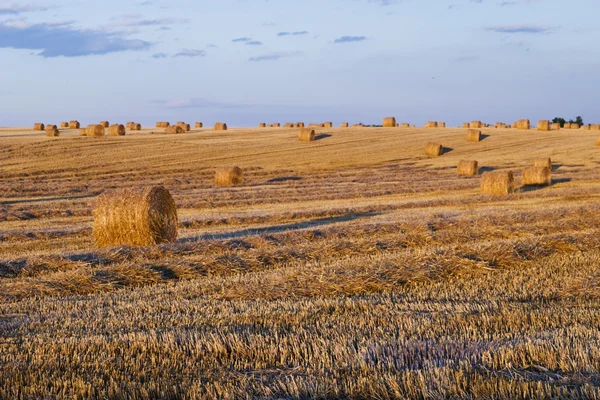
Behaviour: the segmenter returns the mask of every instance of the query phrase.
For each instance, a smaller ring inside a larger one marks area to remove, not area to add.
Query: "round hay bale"
[[[46,136],[51,137],[58,137],[60,133],[56,125],[48,125],[45,130],[46,134]]]
[[[103,125],[97,124],[88,125],[86,129],[86,136],[94,136],[96,137],[105,136],[105,128]]]
[[[426,128],[437,128],[438,126],[438,122],[434,121],[429,121],[423,126]]]
[[[542,131],[550,131],[551,129],[550,121],[546,120],[539,120],[537,124],[537,130]]]
[[[530,120],[526,119],[522,119],[517,122],[517,124],[516,128],[518,129],[527,130],[531,129],[531,127]]]
[[[567,122],[565,124],[564,122],[563,129],[571,129],[571,124]]]
[[[111,136],[122,136],[126,135],[126,129],[124,125],[120,124],[114,124],[109,127],[108,135]]]
[[[303,122],[297,122],[295,126],[299,128],[303,128],[305,127],[305,123]]]
[[[446,128],[446,123],[444,122],[439,122],[438,125],[439,128]]]
[[[322,127],[327,128],[331,128],[333,127],[333,123],[331,122],[326,122],[322,124]]]
[[[285,123],[284,128],[294,128],[294,124],[292,123]]]
[[[402,128],[410,128],[410,124],[408,123],[401,123],[400,126]]]
[[[478,175],[479,168],[478,163],[477,161],[461,160],[458,165],[457,168],[457,173],[460,175],[464,175],[471,176]]]
[[[126,128],[126,129],[131,130],[133,125],[136,123],[131,121],[129,122],[128,122],[125,124]]]
[[[266,128],[266,123],[259,123],[258,127],[261,128]]]
[[[387,117],[383,119],[382,127],[396,127],[396,121],[395,117]]]
[[[81,127],[80,123],[78,121],[74,120],[73,120],[69,122],[69,128],[72,129],[80,129]]]
[[[224,131],[228,129],[227,124],[225,123],[216,122],[214,126],[214,130],[219,131]]]
[[[131,188],[117,190],[103,194],[98,198],[94,212],[94,223],[93,232],[96,243],[99,247],[118,246],[150,246],[167,242],[174,242],[177,237],[177,210],[176,205],[169,191],[159,185],[140,189]]]
[[[238,185],[242,184],[244,180],[243,177],[243,172],[241,168],[234,166],[234,167],[218,169],[215,174],[215,184],[219,186],[223,186]]]
[[[189,124],[184,124],[180,125],[184,130],[186,132],[192,131],[191,130],[191,125]]]
[[[435,157],[440,156],[443,154],[443,146],[440,144],[439,144],[431,142],[427,143],[425,152],[427,156],[431,156]]]
[[[361,123],[356,123],[358,124],[352,124],[352,127],[361,127],[365,126]]]
[[[552,123],[551,126],[551,130],[559,130],[561,129],[560,124],[561,123]]]
[[[570,125],[570,129],[579,129],[580,127],[580,125],[576,123],[571,123]]]
[[[482,193],[486,194],[501,195],[507,195],[514,192],[514,176],[512,171],[491,171],[489,172],[484,172],[482,176],[481,183],[481,189]]]
[[[584,125],[580,128],[583,130],[591,130],[591,126],[589,123],[588,125]]]
[[[299,134],[299,141],[306,142],[310,142],[315,140],[315,132],[313,129],[307,128],[302,128]]]
[[[60,124],[60,128],[69,128],[69,123],[67,122],[61,122]]]
[[[203,128],[203,123],[201,122],[196,122],[195,124],[195,128]]]
[[[137,123],[132,123],[130,126],[130,130],[135,131],[141,131],[142,127],[141,128],[141,124]]]
[[[347,122],[342,122],[341,124],[341,128],[347,128],[349,127],[349,123]]]
[[[79,135],[80,136],[87,136],[87,129],[85,128],[81,129],[80,128]]]
[[[462,128],[466,129],[470,128],[470,124],[467,122],[466,122],[462,124]]]
[[[156,122],[156,127],[159,128],[166,128],[170,126],[170,123],[168,122],[162,121],[160,122]]]
[[[591,130],[600,130],[600,125],[598,124],[592,124],[591,126]]]
[[[538,167],[547,167],[551,172],[552,168],[552,163],[551,158],[547,157],[549,158],[538,158],[533,160],[533,166]]]
[[[469,123],[469,128],[474,129],[479,129],[483,128],[483,123],[480,121],[473,121]]]
[[[279,123],[274,123],[273,122],[272,127],[276,128],[280,128],[281,126],[281,124]]]
[[[546,186],[551,184],[551,169],[546,166],[536,166],[523,169],[522,174],[522,182],[523,186]]]
[[[33,129],[35,131],[44,131],[45,129],[45,125],[42,123],[35,123]]]
[[[109,122],[107,121],[102,121],[101,120],[100,125],[102,125],[106,128],[109,128],[110,126]]]
[[[466,140],[472,142],[477,142],[481,141],[481,137],[482,133],[480,130],[473,129],[469,129],[467,132],[467,135]]]
[[[172,125],[165,128],[164,134],[181,134],[185,132],[184,128],[182,126],[176,125]]]

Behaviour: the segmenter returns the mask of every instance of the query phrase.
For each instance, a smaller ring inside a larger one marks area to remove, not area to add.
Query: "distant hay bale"
[[[551,158],[547,157],[548,158],[538,158],[533,160],[533,166],[538,167],[546,167],[551,170],[552,170],[552,163]]]
[[[122,136],[126,135],[126,129],[124,125],[120,124],[114,124],[109,127],[108,134],[110,136]]]
[[[550,121],[546,120],[539,120],[537,126],[537,130],[542,131],[549,131],[551,130]]]
[[[285,123],[284,128],[294,128],[294,124],[292,123]]]
[[[481,141],[481,137],[482,133],[480,130],[473,129],[469,129],[467,132],[467,135],[466,140],[472,142],[477,142]]]
[[[331,128],[333,127],[333,123],[331,122],[325,122],[324,124],[323,122],[323,127],[327,128]]]
[[[438,126],[438,122],[436,121],[430,121],[426,123],[424,127],[427,128],[437,128]]]
[[[94,212],[94,221],[93,232],[95,241],[99,247],[120,246],[150,246],[168,242],[174,242],[177,238],[177,210],[176,205],[170,193],[164,188],[160,186],[154,186],[141,189],[121,189],[103,194],[98,198]]]
[[[243,177],[243,172],[241,168],[234,166],[236,167],[218,169],[215,174],[215,184],[219,186],[223,186],[238,185],[242,184],[244,180]]]
[[[299,128],[303,128],[305,127],[305,123],[303,122],[298,122],[294,125]]]
[[[461,160],[458,165],[457,169],[457,173],[460,175],[466,175],[471,176],[478,175],[478,169],[479,171],[478,163],[477,161]]]
[[[182,126],[176,125],[172,125],[165,128],[164,134],[181,134],[185,132],[184,128]]]
[[[410,128],[410,124],[408,123],[401,123],[400,126],[402,128]]]
[[[564,122],[563,129],[571,129],[571,124],[567,122],[565,124]]]
[[[105,128],[103,125],[97,124],[90,124],[86,129],[86,136],[94,136],[96,137],[105,136]]]
[[[266,127],[266,123],[259,123],[258,127],[260,128],[264,128]]]
[[[342,122],[341,124],[341,128],[347,128],[349,127],[349,123],[347,122]]]
[[[197,128],[203,128],[203,123],[201,122],[196,122],[194,127]]]
[[[441,156],[443,152],[443,146],[440,144],[429,142],[426,146],[426,155],[431,156],[438,157],[436,156]]]
[[[514,191],[514,177],[512,171],[491,171],[489,172],[484,172],[481,179],[481,189],[482,193],[486,194],[503,195],[508,195]]]
[[[587,125],[583,125],[581,129],[586,130],[591,130],[591,125],[589,124]]]
[[[365,126],[361,123],[356,123],[358,124],[352,124],[352,127],[361,127]]]
[[[46,136],[51,137],[58,137],[60,133],[56,125],[47,125],[45,129],[46,135]]]
[[[109,128],[110,124],[109,125],[109,121],[102,121],[101,120],[100,125],[102,125],[106,128]]]
[[[128,122],[125,124],[126,128],[126,129],[131,130],[133,125],[136,123],[131,121],[129,122]]]
[[[300,130],[299,137],[299,141],[306,142],[310,142],[315,140],[315,132],[313,129],[307,128],[303,128]]]
[[[522,174],[522,184],[525,186],[545,186],[551,184],[551,170],[546,166],[536,166],[523,169]]]
[[[156,122],[156,127],[159,128],[166,128],[170,126],[170,123],[168,122],[162,121],[164,122]]]
[[[44,131],[45,129],[45,125],[42,123],[35,123],[33,129],[35,131]]]
[[[81,130],[80,128],[79,135],[80,136],[87,136],[87,130],[86,128],[82,128]]]
[[[61,127],[59,128],[69,128],[69,123],[67,122],[61,122],[59,126]]]
[[[465,129],[466,129],[470,128],[470,124],[467,122],[466,122],[462,124],[462,128]]]
[[[591,126],[591,130],[600,130],[600,124],[592,124]]]
[[[224,131],[228,129],[228,128],[226,123],[216,122],[214,126],[214,130],[219,131]]]
[[[444,122],[439,122],[438,125],[439,128],[446,128],[446,123]]]
[[[517,122],[517,129],[527,130],[531,129],[531,127],[530,120],[526,119],[522,119]]]
[[[72,129],[80,129],[81,127],[79,122],[75,120],[69,122],[69,128]]]
[[[281,126],[281,124],[279,123],[274,123],[273,122],[272,127],[276,128],[280,128]]]
[[[484,127],[482,122],[480,121],[473,121],[469,123],[469,128],[476,129],[480,129]]]
[[[130,130],[135,131],[141,131],[141,124],[137,123],[132,123],[130,126]]]
[[[191,131],[191,125],[189,124],[184,124],[186,123],[179,125],[185,132],[187,132]]]
[[[383,124],[382,122],[383,127],[396,127],[396,121],[395,117],[387,117],[383,119]]]
[[[580,125],[576,123],[571,123],[570,125],[570,129],[579,129],[580,127]]]
[[[551,130],[559,130],[561,129],[560,124],[561,123],[552,123],[551,126]]]

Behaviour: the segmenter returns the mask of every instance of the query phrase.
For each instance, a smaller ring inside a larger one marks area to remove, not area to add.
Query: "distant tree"
[[[552,123],[559,123],[562,129],[567,121],[563,118],[561,118],[557,117],[552,120]]]
[[[561,128],[563,128],[566,122],[567,123],[573,124],[574,123],[579,124],[579,126],[583,126],[583,120],[581,116],[577,116],[575,120],[571,119],[570,118],[567,122],[564,118],[560,118],[558,117],[553,119],[552,122],[553,123],[559,123]]]
[[[574,122],[578,124],[580,125],[578,126],[582,126],[584,125],[583,120],[581,116],[577,116]]]

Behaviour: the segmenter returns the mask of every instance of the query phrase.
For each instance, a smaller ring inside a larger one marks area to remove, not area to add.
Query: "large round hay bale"
[[[196,122],[195,124],[195,128],[203,128],[203,123],[201,122]]]
[[[548,158],[538,158],[533,160],[533,166],[538,167],[547,167],[551,172],[552,168],[552,163],[551,158],[547,157]]]
[[[191,130],[191,125],[189,124],[184,124],[180,125],[184,130],[186,132],[192,131]]]
[[[479,129],[483,128],[483,123],[480,121],[473,121],[469,123],[469,128],[474,129]]]
[[[35,131],[44,131],[45,129],[45,125],[42,123],[35,123],[33,129]]]
[[[446,123],[444,122],[439,122],[438,125],[439,128],[446,128]]]
[[[310,142],[315,140],[315,132],[313,129],[309,128],[303,128],[300,130],[299,137],[299,141],[306,142]]]
[[[101,136],[105,136],[105,128],[103,125],[97,124],[88,125],[86,129],[86,136],[94,136],[98,137]]]
[[[560,124],[561,123],[552,123],[551,126],[551,130],[559,130],[561,129]]]
[[[281,126],[281,124],[279,123],[274,123],[273,122],[272,127],[276,128],[280,128]]]
[[[323,122],[323,127],[326,128],[331,128],[333,127],[333,123],[331,122],[325,122],[324,124]]]
[[[284,128],[294,128],[294,124],[292,123],[285,123]]]
[[[466,129],[470,128],[470,124],[467,122],[466,122],[462,124],[462,128],[465,129]]]
[[[101,120],[100,125],[102,125],[106,128],[109,128],[110,126],[109,121],[102,121]]]
[[[508,195],[514,191],[514,176],[512,171],[492,171],[488,172],[484,172],[482,176],[481,183],[481,189],[482,193],[486,194],[503,195]]]
[[[537,130],[542,131],[550,131],[551,129],[550,125],[550,121],[546,120],[539,120],[537,126]]]
[[[69,128],[72,129],[80,129],[81,127],[80,123],[78,121],[74,120],[73,120],[69,122]]]
[[[581,126],[577,123],[571,123],[570,125],[570,129],[579,129],[580,127]]]
[[[185,132],[184,128],[182,126],[176,125],[172,125],[165,128],[164,134],[181,134]]]
[[[85,128],[83,128],[79,130],[79,136],[87,136],[87,129]]]
[[[466,140],[472,142],[479,142],[481,139],[482,132],[480,130],[474,129],[470,129],[467,131],[467,135]]]
[[[458,163],[457,172],[460,175],[466,175],[471,176],[478,175],[478,169],[479,171],[478,162],[476,161],[466,160],[462,160]]]
[[[584,125],[580,128],[583,130],[591,130],[591,125],[589,124],[585,125]]]
[[[167,242],[174,242],[177,237],[177,210],[176,205],[170,193],[164,188],[160,186],[154,186],[141,189],[121,189],[106,193],[99,196],[94,212],[94,224],[93,231],[95,240],[98,246],[102,247],[115,246],[149,246]]]
[[[427,156],[431,156],[435,157],[440,156],[443,154],[443,147],[442,145],[437,143],[430,142],[426,144],[426,149],[425,151]]]
[[[600,124],[592,124],[591,126],[591,130],[600,130]]]
[[[527,130],[531,129],[531,127],[530,120],[526,119],[522,119],[517,122],[517,129]]]
[[[61,122],[59,126],[61,127],[59,128],[69,128],[69,123],[67,122]]]
[[[224,168],[218,169],[215,174],[215,184],[219,186],[223,186],[238,185],[242,184],[244,180],[243,177],[243,172],[241,168],[234,166],[235,167]]]
[[[401,123],[400,126],[402,128],[410,128],[410,124],[408,123]]]
[[[395,117],[387,117],[383,119],[383,124],[382,122],[383,127],[396,127],[396,121]]]
[[[567,122],[565,122],[563,126],[563,129],[571,129],[571,124]]]
[[[294,125],[298,128],[303,128],[305,127],[305,123],[303,122],[298,122]]]
[[[46,136],[51,137],[58,137],[60,133],[56,125],[49,125],[45,127]]]
[[[258,126],[260,128],[266,128],[266,123],[259,123]]]
[[[156,122],[156,127],[159,128],[166,128],[170,126],[170,123],[165,121],[160,121],[162,122]]]
[[[126,129],[124,125],[120,124],[114,124],[109,127],[108,135],[111,136],[122,136],[126,135]]]
[[[361,127],[365,126],[361,123],[355,123],[357,124],[352,124],[352,127]]]
[[[522,174],[522,184],[525,186],[545,186],[551,184],[551,170],[546,166],[536,166],[523,169]]]
[[[429,121],[423,126],[426,128],[438,128],[438,122],[436,121]]]
[[[141,124],[137,123],[131,123],[129,129],[133,131],[141,131],[142,127],[141,128]]]
[[[219,131],[224,131],[228,129],[228,128],[226,123],[216,122],[214,126],[214,130]]]
[[[342,122],[340,126],[342,128],[347,128],[349,127],[349,123],[347,122]]]

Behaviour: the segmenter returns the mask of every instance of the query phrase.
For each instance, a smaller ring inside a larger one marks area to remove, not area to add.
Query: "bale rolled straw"
[[[172,125],[165,128],[164,134],[181,134],[185,132],[184,128],[182,126],[176,125]]]
[[[35,123],[33,129],[35,131],[44,131],[45,129],[45,125],[42,123]]]
[[[525,186],[546,186],[551,184],[551,170],[546,166],[536,166],[523,169],[522,174],[522,184]]]
[[[466,140],[472,142],[477,142],[481,141],[481,137],[482,133],[480,130],[474,129],[470,129],[467,131],[467,135]]]
[[[551,129],[550,121],[546,120],[539,120],[537,126],[537,130],[542,131],[550,131]]]
[[[563,129],[571,129],[571,123],[565,122],[563,126]]]
[[[340,126],[342,127],[340,128],[347,128],[349,127],[349,123],[347,122],[342,122]]]
[[[547,157],[548,158],[538,158],[533,160],[533,166],[538,167],[546,167],[551,170],[552,170],[552,163],[551,158]]]
[[[308,128],[301,128],[299,135],[299,141],[306,142],[310,142],[315,140],[315,133],[314,129]]]
[[[56,125],[48,125],[45,130],[46,134],[46,136],[51,137],[58,137],[60,133]]]
[[[176,205],[170,193],[164,188],[160,186],[153,186],[140,189],[130,188],[117,190],[103,194],[98,198],[94,212],[94,224],[93,231],[95,241],[99,247],[120,246],[149,246],[167,242],[174,242],[177,237],[177,210]]]
[[[333,123],[331,122],[325,122],[324,124],[323,122],[323,127],[327,128],[331,128],[333,127]]]
[[[105,129],[103,125],[97,124],[90,124],[86,129],[86,136],[90,136],[95,137],[105,136]]]
[[[228,129],[228,128],[226,123],[216,122],[214,126],[214,130],[219,131],[224,131]]]
[[[120,124],[114,124],[109,127],[108,134],[110,136],[122,136],[126,135],[126,129],[124,125]]]
[[[81,127],[80,123],[78,121],[74,120],[73,120],[69,122],[69,128],[72,129],[80,129]]]
[[[396,121],[395,117],[387,117],[383,119],[383,124],[382,122],[383,127],[396,127]]]
[[[141,131],[141,124],[137,123],[133,123],[131,124],[129,129],[133,131]]]
[[[203,123],[201,122],[196,122],[195,124],[195,128],[203,128]]]
[[[473,121],[469,123],[469,128],[475,129],[479,129],[484,127],[482,122],[480,121]]]
[[[466,122],[462,124],[462,128],[465,129],[466,129],[470,128],[470,124],[467,122]]]
[[[292,123],[287,122],[289,123],[285,123],[284,128],[294,128],[294,124]]]
[[[281,124],[279,123],[274,123],[273,122],[272,127],[279,128],[281,127]]]
[[[531,129],[531,127],[530,120],[526,119],[522,119],[517,122],[517,124],[516,128],[518,129],[527,130]]]
[[[401,123],[400,126],[402,128],[410,128],[410,124],[408,123]]]
[[[264,128],[266,127],[266,123],[259,123],[258,127],[260,128]]]
[[[106,128],[109,128],[110,126],[109,121],[102,121],[101,120],[100,125],[102,125]]]
[[[560,124],[561,123],[552,123],[551,126],[551,130],[559,130],[561,129]]]
[[[79,130],[79,136],[87,136],[87,129],[85,128],[83,128]]]
[[[60,128],[69,128],[69,123],[67,122],[61,122],[60,124]]]
[[[426,146],[426,155],[431,156],[438,157],[436,156],[441,156],[443,152],[443,146],[440,144],[429,142]]]
[[[481,189],[482,193],[486,194],[501,195],[507,195],[514,192],[514,176],[512,171],[491,171],[489,172],[484,172],[481,179]]]
[[[479,171],[478,163],[477,161],[467,160],[461,160],[458,164],[457,169],[457,173],[460,175],[466,175],[471,176],[478,175],[478,169]]]
[[[297,122],[295,126],[299,128],[303,128],[305,127],[305,123],[303,122]]]
[[[600,124],[592,124],[591,126],[591,130],[600,130]]]
[[[579,129],[580,127],[580,125],[576,123],[571,123],[570,125],[570,129]]]
[[[438,126],[438,122],[436,121],[430,121],[426,123],[424,127],[427,128],[437,128]]]
[[[244,180],[243,177],[243,172],[241,168],[234,166],[234,167],[218,169],[215,174],[215,184],[219,186],[223,186],[238,185],[242,184]]]
[[[159,128],[166,128],[170,126],[170,123],[165,121],[161,121],[163,122],[156,122],[156,127]]]
[[[446,123],[444,122],[439,122],[438,125],[439,128],[446,128]]]

